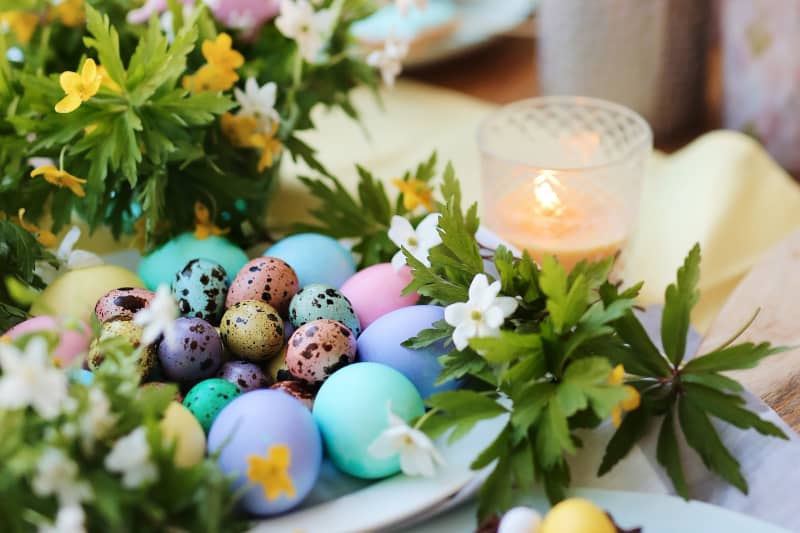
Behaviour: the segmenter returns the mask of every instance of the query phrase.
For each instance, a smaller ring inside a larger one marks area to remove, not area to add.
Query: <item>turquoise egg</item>
[[[390,367],[376,363],[355,363],[341,369],[328,378],[321,387],[314,402],[313,417],[319,428],[329,456],[335,465],[346,473],[360,478],[373,479],[389,476],[400,471],[399,455],[386,458],[377,458],[368,453],[368,448],[389,425],[388,412],[389,406],[394,414],[408,422],[424,413],[423,401],[414,385],[403,375]]]
[[[294,327],[299,327],[314,320],[326,319],[338,321],[348,327],[357,338],[361,331],[360,323],[350,301],[339,291],[329,286],[318,284],[310,284],[299,290],[292,299],[289,308],[289,318]]]
[[[226,380],[219,378],[211,378],[199,382],[190,389],[183,400],[183,404],[196,418],[207,434],[214,421],[223,408],[242,393],[237,386]]]
[[[183,268],[190,260],[201,258],[212,260],[221,265],[227,273],[229,282],[248,260],[245,252],[223,237],[211,236],[206,239],[198,239],[191,233],[186,232],[176,237],[146,256],[142,257],[139,268],[139,275],[147,287],[154,291],[161,284],[170,285],[174,278],[176,272]]]
[[[352,254],[335,239],[325,235],[314,233],[302,233],[287,237],[277,242],[267,249],[263,255],[281,259],[290,265],[297,275],[300,287],[315,283],[319,283],[338,288],[356,272],[356,265]]]
[[[193,259],[175,274],[171,287],[173,295],[183,316],[188,317],[200,318],[209,322],[213,325],[217,325],[225,308],[225,303],[228,287],[228,275],[224,268],[216,262],[205,259]]]

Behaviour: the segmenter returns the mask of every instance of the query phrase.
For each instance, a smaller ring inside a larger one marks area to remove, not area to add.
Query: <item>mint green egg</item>
[[[216,262],[224,268],[228,275],[229,284],[248,259],[244,251],[228,240],[219,236],[211,236],[205,239],[198,239],[191,233],[187,232],[177,236],[146,256],[142,257],[139,268],[139,276],[148,288],[154,290],[161,284],[169,285],[174,279],[175,274],[181,270],[191,259],[206,259]]]
[[[199,382],[190,389],[183,400],[183,404],[194,416],[207,434],[220,411],[242,393],[237,386],[226,380],[219,378],[211,378]]]
[[[400,472],[400,463],[398,454],[385,458],[378,458],[371,455],[367,449],[389,425],[388,411],[389,405],[394,414],[407,422],[425,413],[422,399],[412,382],[393,368],[376,363],[364,362],[349,365],[336,372],[326,380],[320,389],[314,402],[313,415],[322,435],[328,455],[336,466],[347,474],[366,479],[375,479],[389,476]]]

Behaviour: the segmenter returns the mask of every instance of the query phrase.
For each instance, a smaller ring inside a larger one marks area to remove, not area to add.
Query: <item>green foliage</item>
[[[9,284],[15,282],[34,288],[43,288],[43,282],[34,272],[36,261],[53,261],[53,256],[44,250],[32,235],[18,225],[7,220],[0,220],[0,332],[5,331],[26,318],[27,314],[19,302],[13,299],[9,289]]]

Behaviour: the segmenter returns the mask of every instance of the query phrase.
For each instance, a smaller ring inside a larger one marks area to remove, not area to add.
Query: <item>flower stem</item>
[[[65,153],[68,147],[68,145],[64,145],[61,150],[59,156],[59,170],[64,170],[64,161]]]
[[[423,425],[431,418],[440,412],[441,412],[441,408],[434,407],[427,412],[417,420],[412,429],[420,430]]]

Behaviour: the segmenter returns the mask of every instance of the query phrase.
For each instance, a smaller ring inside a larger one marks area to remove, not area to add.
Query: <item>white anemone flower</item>
[[[274,124],[280,122],[280,117],[275,108],[277,89],[277,85],[273,82],[269,82],[260,87],[254,77],[249,77],[245,84],[245,90],[243,91],[238,88],[234,89],[235,97],[240,106],[240,110],[237,114],[241,116],[249,116],[255,119],[259,131],[266,133],[271,132]]]
[[[392,217],[388,235],[394,244],[409,251],[414,257],[426,266],[430,266],[429,254],[430,250],[442,242],[438,230],[439,213],[433,213],[426,216],[415,229],[407,219],[396,215]],[[407,261],[402,249],[393,256],[391,263],[395,270],[399,270]]]
[[[57,513],[55,523],[51,525],[43,525],[38,528],[38,533],[86,533],[85,514],[82,507],[76,504],[73,504],[60,507]]]
[[[30,406],[44,419],[53,419],[60,413],[68,396],[68,384],[66,374],[53,365],[45,338],[35,337],[28,342],[23,352],[11,344],[0,343],[0,365],[2,372],[0,379],[0,408],[19,409]]]
[[[162,334],[167,345],[174,348],[178,343],[175,321],[179,314],[178,307],[170,289],[166,284],[162,284],[157,289],[153,299],[148,306],[137,312],[134,316],[134,324],[143,327],[141,342],[146,345],[155,343]]]
[[[335,13],[330,9],[315,10],[312,4],[307,0],[281,0],[280,9],[280,14],[275,20],[276,27],[283,35],[296,41],[300,52],[304,59],[310,63],[316,62],[320,53],[325,47],[335,19]]]
[[[403,473],[409,476],[419,476],[430,477],[434,476],[437,465],[444,465],[445,461],[428,436],[420,430],[411,427],[402,419],[392,412],[391,406],[387,405],[389,427],[380,434],[371,444],[368,449],[369,454],[377,458],[389,458],[399,453],[401,469]]]
[[[469,339],[477,337],[490,337],[499,335],[500,329],[506,318],[513,314],[518,305],[517,299],[498,295],[501,289],[501,281],[495,281],[490,285],[485,274],[479,274],[474,277],[468,292],[469,301],[450,304],[445,310],[445,321],[450,325],[455,327],[452,338],[456,348],[461,350],[467,347]]]
[[[73,505],[82,501],[91,499],[92,495],[91,487],[85,482],[78,481],[78,466],[61,449],[49,447],[41,454],[36,466],[36,473],[32,482],[32,486],[34,493],[40,496],[48,496],[53,495],[57,497],[60,505]]]
[[[142,425],[117,441],[103,463],[109,471],[122,474],[122,485],[128,488],[137,488],[156,480],[158,476],[158,471],[150,459],[150,449],[147,439],[146,430]]]
[[[56,267],[45,261],[37,261],[35,271],[46,283],[50,283],[60,274],[66,271],[89,267],[103,264],[103,260],[97,255],[88,251],[74,248],[81,235],[81,231],[77,226],[73,226],[65,235],[55,253],[58,266]]]
[[[390,35],[385,42],[382,50],[375,50],[368,55],[366,60],[369,65],[380,70],[383,81],[388,86],[393,86],[397,76],[402,72],[402,63],[409,51],[409,44],[407,40],[401,39]]]

